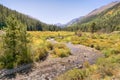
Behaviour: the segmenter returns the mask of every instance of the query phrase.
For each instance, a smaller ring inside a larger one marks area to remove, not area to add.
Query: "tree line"
[[[91,29],[94,25],[94,28],[93,28],[95,32],[107,32],[108,33],[114,31],[119,31],[120,29],[120,21],[119,23],[120,17],[120,8],[119,10],[120,6],[120,3],[116,4],[118,5],[113,6],[113,7],[108,9],[97,15],[94,15],[87,18],[84,18],[79,22],[75,24],[73,24],[65,28],[64,29],[68,31],[73,31],[80,30],[86,32],[91,31]]]
[[[14,10],[12,10],[2,5],[0,5],[0,29],[1,29],[6,26],[7,17],[10,16],[11,16],[11,14],[15,16],[16,17],[16,21],[18,21],[19,23],[19,21],[24,25],[26,26],[28,31],[56,31],[61,30],[61,28],[54,25],[44,24],[46,23],[40,22],[40,21],[29,16],[18,12]]]
[[[42,22],[39,21],[39,20],[32,18],[31,17],[18,12],[14,10],[12,10],[2,5],[0,5],[0,29],[1,29],[6,26],[6,21],[8,16],[11,16],[11,14],[15,16],[17,21],[19,22],[20,20],[21,24],[22,24],[26,26],[28,31],[62,31],[60,30],[65,31],[75,31],[80,30],[86,32],[92,31],[91,30],[92,27],[93,29],[92,33],[93,31],[96,32],[109,32],[116,31],[120,30],[120,21],[119,23],[120,17],[120,11],[119,6],[120,8],[120,3],[116,5],[111,8],[108,9],[97,15],[94,15],[87,18],[83,18],[80,22],[73,24],[69,26],[67,26],[63,28],[59,27],[55,25],[46,24]]]

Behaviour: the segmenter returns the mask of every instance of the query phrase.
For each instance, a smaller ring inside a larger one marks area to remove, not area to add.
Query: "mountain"
[[[56,30],[60,30],[60,28],[54,25],[49,25],[38,20],[29,16],[18,12],[14,10],[12,10],[0,4],[0,29],[4,27],[6,24],[6,18],[12,15],[16,17],[18,22],[19,20],[22,24],[27,26],[27,30],[32,31],[37,31],[35,30],[40,31],[44,31],[49,30],[53,31]]]
[[[55,25],[63,28],[69,26],[67,27],[72,26],[73,26],[73,25],[87,22],[91,20],[98,15],[104,11],[118,4],[119,2],[120,1],[117,1],[113,2],[107,5],[101,7],[92,11],[91,12],[84,16],[82,16],[78,18],[73,19],[67,23],[65,24],[58,23],[56,24]]]
[[[74,31],[72,30],[77,30],[79,29],[83,31],[89,31],[90,29],[90,27],[94,22],[95,26],[95,31],[101,31],[110,32],[116,30],[120,30],[120,21],[119,23],[120,17],[120,2],[118,1],[114,1],[116,2],[113,2],[109,4],[94,10],[87,15],[85,16],[81,19],[75,23],[72,24],[68,26],[69,27],[65,29],[71,30]]]
[[[87,17],[100,14],[102,12],[105,10],[110,8],[119,3],[120,2],[116,1],[111,3],[107,5],[106,5],[94,10],[84,17]]]
[[[56,24],[55,25],[62,28],[66,27],[65,26],[65,24],[58,23]]]
[[[78,22],[79,22],[79,19],[80,21],[83,17],[82,15],[81,17],[73,19],[67,23],[65,24],[58,23],[54,25],[61,27],[62,28],[69,26]]]
[[[83,17],[82,15],[81,17],[73,19],[66,24],[65,25],[65,26],[69,26],[73,24],[78,23]]]

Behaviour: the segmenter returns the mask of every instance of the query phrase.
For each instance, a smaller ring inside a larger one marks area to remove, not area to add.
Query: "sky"
[[[7,7],[13,10],[15,10],[19,12],[23,13],[39,20],[46,23],[51,24],[61,23],[64,24],[75,18],[77,18],[81,16],[83,16],[87,14],[93,10],[107,4],[117,0],[0,0],[0,4],[2,4]]]

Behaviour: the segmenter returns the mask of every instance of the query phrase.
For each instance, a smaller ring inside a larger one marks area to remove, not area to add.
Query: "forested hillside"
[[[66,30],[74,31],[79,29],[83,31],[90,31],[91,25],[92,27],[94,23],[94,31],[109,32],[115,31],[116,30],[120,30],[120,22],[119,24],[120,16],[120,2],[118,3],[112,7],[109,8],[96,15],[91,16],[87,18],[84,18],[82,21],[75,24],[71,24],[73,25],[67,27]]]
[[[39,20],[29,17],[31,16],[25,15],[14,10],[12,10],[2,5],[0,5],[0,29],[6,26],[6,19],[8,16],[12,16],[12,15],[16,17],[18,21],[19,21],[24,25],[26,25],[28,30],[31,31],[36,31],[36,30],[40,31],[44,31],[48,30],[53,31],[60,30],[60,28],[55,26],[56,25],[49,25],[39,21]]]

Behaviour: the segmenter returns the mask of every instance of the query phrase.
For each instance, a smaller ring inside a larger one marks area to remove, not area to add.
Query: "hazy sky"
[[[75,18],[77,18],[81,16],[83,16],[87,14],[91,11],[102,6],[114,1],[117,1],[115,0],[0,0],[0,4],[4,4],[3,5],[8,7],[12,9],[20,12],[31,16],[37,19],[38,19],[43,22],[51,24],[60,23],[64,23],[62,24],[66,23],[71,20]]]

